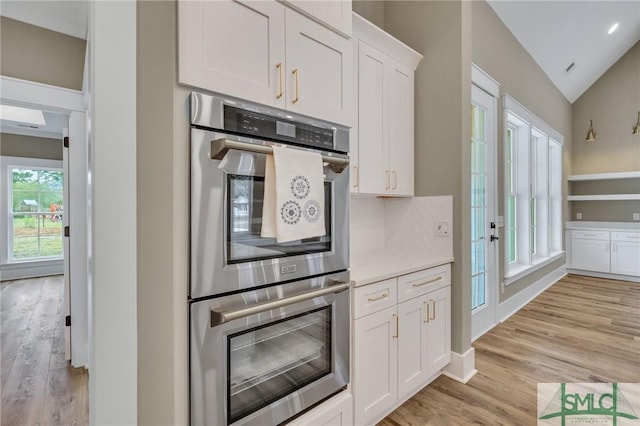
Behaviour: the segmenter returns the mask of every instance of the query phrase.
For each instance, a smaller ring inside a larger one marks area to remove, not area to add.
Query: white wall
[[[90,111],[91,199],[91,220],[92,238],[90,255],[93,262],[91,268],[92,282],[90,288],[90,376],[89,381],[90,425],[137,425],[137,360],[136,214],[136,1],[112,2],[93,0],[90,6],[89,32],[90,68],[89,74],[91,99]]]

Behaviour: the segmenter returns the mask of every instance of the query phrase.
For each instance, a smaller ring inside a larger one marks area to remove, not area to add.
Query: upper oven
[[[344,270],[348,269],[349,202],[348,129],[340,126],[246,103],[232,101],[197,93],[191,93],[191,272],[190,299],[222,294]],[[324,207],[325,235],[280,243],[274,238],[262,238],[261,234],[265,187],[265,163],[273,144],[286,145],[294,149],[317,151],[322,157],[324,181]]]

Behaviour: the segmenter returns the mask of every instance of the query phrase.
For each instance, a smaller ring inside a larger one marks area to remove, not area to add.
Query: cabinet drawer
[[[450,264],[428,269],[398,277],[398,302],[400,303],[413,298],[438,289],[451,284],[450,277]]]
[[[354,306],[353,312],[356,319],[387,308],[396,305],[397,301],[396,278],[387,280],[355,288],[353,300]]]
[[[590,239],[597,240],[609,240],[609,231],[602,231],[580,230],[572,230],[572,238]]]
[[[640,242],[640,233],[636,232],[611,232],[611,241],[632,242]]]

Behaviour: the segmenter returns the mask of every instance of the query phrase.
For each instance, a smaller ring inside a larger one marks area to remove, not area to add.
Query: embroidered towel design
[[[326,235],[324,216],[324,181],[322,161],[320,154],[312,152],[273,146],[273,156],[267,156],[265,175],[265,190],[263,202],[263,209],[261,237],[275,237],[278,243],[293,241],[308,238]]]

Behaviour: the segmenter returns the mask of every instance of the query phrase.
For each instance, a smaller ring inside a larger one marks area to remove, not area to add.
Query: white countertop
[[[611,230],[630,231],[640,231],[640,222],[610,222],[588,221],[569,221],[565,223],[566,229],[581,229],[600,230],[607,231]]]
[[[379,250],[356,253],[352,253],[350,269],[352,286],[356,287],[422,270],[452,262],[455,260],[451,257],[435,257],[431,254],[427,254],[415,251],[407,251],[383,249]]]

